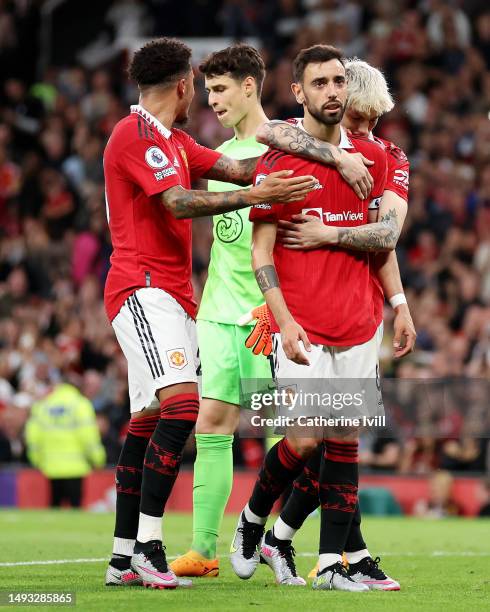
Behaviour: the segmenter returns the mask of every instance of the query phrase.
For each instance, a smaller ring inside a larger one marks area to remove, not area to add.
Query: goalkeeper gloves
[[[245,346],[250,349],[256,355],[263,354],[268,357],[272,351],[272,344],[270,328],[270,320],[267,305],[265,304],[257,307],[239,319],[238,325],[245,325],[256,319],[257,321],[254,327],[245,342]]]

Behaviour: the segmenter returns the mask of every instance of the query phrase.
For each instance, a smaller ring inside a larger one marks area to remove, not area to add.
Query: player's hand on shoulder
[[[335,243],[335,228],[324,225],[322,221],[317,217],[312,215],[296,214],[291,217],[291,221],[279,220],[278,227],[278,238],[284,244],[285,248],[296,250],[309,250],[325,246]]]
[[[314,188],[316,180],[313,176],[299,176],[291,177],[293,170],[281,170],[267,175],[250,190],[257,203],[270,202],[287,203],[304,199]]]
[[[302,349],[300,342],[302,343],[306,351],[311,351],[311,344],[305,331],[296,321],[292,320],[280,327],[282,346],[287,358],[300,365],[309,365],[309,361]]]
[[[374,183],[373,179],[367,167],[372,166],[374,162],[368,159],[358,152],[351,154],[341,149],[341,154],[337,164],[337,169],[345,181],[352,187],[356,194],[361,199],[367,199],[373,187]]]

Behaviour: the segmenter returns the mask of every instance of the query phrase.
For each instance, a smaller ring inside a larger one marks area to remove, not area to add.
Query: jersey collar
[[[353,145],[349,138],[346,130],[340,125],[340,142],[338,147],[344,149],[348,149],[353,148]],[[298,127],[306,131],[303,124],[303,118],[298,118],[296,119]]]
[[[137,114],[143,118],[149,123],[155,127],[159,133],[167,139],[169,139],[171,135],[171,131],[166,128],[160,121],[140,105],[138,104],[136,105],[131,105],[130,109],[131,113]]]

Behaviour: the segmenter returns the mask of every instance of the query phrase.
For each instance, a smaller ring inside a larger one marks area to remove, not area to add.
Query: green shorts
[[[244,343],[251,330],[251,326],[241,326],[198,320],[197,325],[198,342],[202,371],[202,397],[219,400],[237,405],[243,405],[243,389],[246,389],[246,394],[263,389],[272,384],[272,373],[269,359],[263,355],[254,355],[251,350],[246,348]]]

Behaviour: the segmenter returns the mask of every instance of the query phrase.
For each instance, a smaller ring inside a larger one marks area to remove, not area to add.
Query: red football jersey
[[[408,202],[409,170],[409,162],[404,152],[392,142],[374,136],[374,140],[380,144],[385,148],[387,156],[387,177],[385,189],[393,192]],[[375,273],[372,274],[373,288],[373,295],[375,316],[378,326],[383,319],[384,293],[378,278]]]
[[[131,114],[120,121],[115,127],[104,151],[104,167],[107,213],[113,248],[110,268],[105,287],[104,300],[108,317],[112,321],[128,297],[139,288],[152,286],[164,289],[178,301],[190,316],[195,317],[196,309],[191,282],[192,268],[191,219],[177,219],[165,209],[159,194],[178,184],[189,190],[192,181],[204,174],[214,165],[221,154],[199,145],[186,133],[177,129],[169,130],[159,121],[140,106],[131,106]]]
[[[275,241],[274,260],[284,298],[295,320],[304,328],[312,342],[327,345],[349,346],[361,344],[372,337],[376,329],[368,253],[332,247],[301,251],[289,250],[279,241]],[[257,167],[255,183],[260,182],[268,173],[286,169],[293,170],[295,175],[313,175],[318,181],[317,187],[302,201],[284,205],[274,203],[257,205],[251,210],[250,217],[251,221],[276,222],[281,219],[290,220],[293,214],[303,213],[316,216],[326,224],[336,226],[357,226],[367,223],[368,206],[372,200],[381,196],[385,187],[386,177],[386,153],[380,145],[366,139],[348,137],[345,130],[341,129],[341,147],[352,153],[360,152],[376,163],[369,168],[374,180],[373,190],[368,200],[360,200],[334,168],[290,155],[271,149],[263,155]],[[280,331],[276,322],[271,315],[272,332]]]

